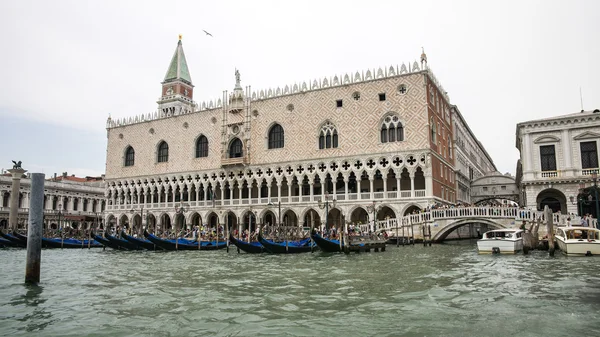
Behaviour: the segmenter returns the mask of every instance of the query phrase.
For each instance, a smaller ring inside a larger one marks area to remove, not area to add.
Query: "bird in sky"
[[[204,33],[209,36],[213,37],[213,35],[205,30],[203,30]]]

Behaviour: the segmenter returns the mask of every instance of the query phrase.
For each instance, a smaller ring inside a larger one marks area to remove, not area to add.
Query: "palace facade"
[[[236,70],[234,88],[215,101],[196,103],[193,98],[194,87],[180,39],[164,79],[157,111],[120,120],[107,119],[106,206],[105,220],[114,225],[130,226],[140,230],[142,226],[162,230],[177,226],[226,223],[233,228],[280,223],[295,226],[336,226],[345,222],[362,223],[399,217],[435,203],[453,203],[457,200],[453,124],[449,98],[434,76],[423,52],[420,62],[393,67],[374,69],[289,85],[279,88],[255,91],[241,85],[240,73]]]
[[[102,214],[106,205],[104,183],[102,177],[89,177],[81,178],[65,173],[60,176],[55,176],[46,180],[44,184],[44,229],[56,229],[61,228],[86,229],[102,227]],[[27,174],[20,180],[20,190],[18,198],[18,208],[17,225],[18,229],[25,229],[27,225],[31,192],[31,179]],[[2,199],[0,210],[0,229],[8,229],[12,180],[11,174],[1,174],[0,179],[0,195]]]
[[[541,210],[547,205],[555,212],[582,214],[592,214],[596,219],[600,208],[598,198],[597,176],[599,172],[598,151],[600,140],[600,110],[596,109],[592,111],[586,111],[544,119],[534,120],[519,123],[516,127],[516,146],[520,152],[520,158],[517,170],[517,179],[519,183],[524,203],[528,208]]]
[[[472,195],[475,194],[472,190],[473,181],[497,171],[495,164],[483,146],[476,137],[464,118],[455,104],[451,108],[454,131],[453,130],[456,161],[457,202],[470,203],[483,199],[472,200]]]

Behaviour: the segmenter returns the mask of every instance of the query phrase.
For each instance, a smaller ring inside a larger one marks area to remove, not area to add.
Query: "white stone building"
[[[68,227],[75,229],[84,229],[100,227],[102,223],[102,213],[106,205],[104,183],[102,178],[79,178],[65,173],[61,176],[55,177],[46,180],[44,184],[44,229],[54,229]],[[10,209],[10,196],[12,187],[12,178],[10,174],[2,174],[0,178],[0,194],[1,198],[0,211],[0,229],[7,229]],[[18,205],[18,228],[25,229],[28,220],[31,184],[30,176],[26,176],[20,180],[20,189]]]
[[[590,213],[596,215],[596,197],[594,191],[594,174],[598,175],[598,150],[600,139],[600,110],[594,110],[537,120],[522,122],[516,125],[516,146],[520,152],[520,168],[516,171],[522,172],[522,176],[517,179],[520,183],[522,197],[527,208],[542,210],[546,204],[555,211],[583,214]]]
[[[454,144],[456,159],[457,202],[471,203],[474,202],[471,197],[472,191],[471,184],[479,178],[489,173],[496,171],[496,167],[493,161],[485,149],[466,122],[456,105],[452,105],[451,110],[453,118],[454,134]]]
[[[242,88],[239,71],[235,72],[235,86],[231,93],[225,91],[220,99],[202,103],[193,101],[194,88],[180,40],[163,82],[157,112],[107,122],[106,195],[108,199],[106,220],[113,224],[164,230],[173,226],[226,223],[235,228],[239,225],[283,223],[298,226],[338,225],[347,222],[363,222],[398,217],[437,202],[453,204],[456,200],[456,189],[451,107],[447,96],[427,65],[426,56],[422,54],[420,63],[373,69],[273,88],[254,91],[249,87]]]

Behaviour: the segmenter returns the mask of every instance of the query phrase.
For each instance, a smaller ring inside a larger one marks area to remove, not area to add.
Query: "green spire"
[[[191,76],[190,76],[184,52],[182,47],[181,36],[180,37],[177,47],[173,56],[163,82],[168,82],[179,79],[190,84],[192,84]]]

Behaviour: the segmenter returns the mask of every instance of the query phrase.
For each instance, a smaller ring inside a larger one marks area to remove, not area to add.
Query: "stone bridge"
[[[389,238],[395,238],[397,233],[400,238],[404,229],[404,237],[410,237],[413,230],[415,239],[423,239],[422,231],[424,227],[431,230],[431,241],[436,242],[441,242],[453,231],[463,226],[473,224],[480,224],[492,229],[520,227],[524,220],[529,228],[531,222],[541,219],[545,225],[545,217],[543,211],[536,211],[521,209],[517,207],[467,207],[463,208],[456,208],[438,209],[416,214],[408,215],[398,219],[388,219],[380,221],[374,224],[360,225],[361,231],[387,232]],[[571,224],[576,225],[580,224],[581,220],[579,216],[554,213],[553,218],[554,225],[562,226],[566,225],[567,218],[571,217]],[[592,219],[592,226],[597,227],[597,219]],[[545,227],[540,229],[539,234],[545,235]]]

